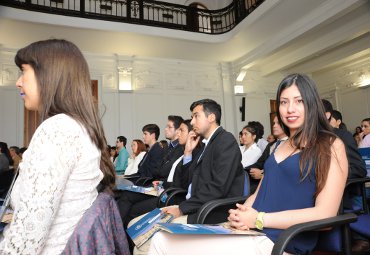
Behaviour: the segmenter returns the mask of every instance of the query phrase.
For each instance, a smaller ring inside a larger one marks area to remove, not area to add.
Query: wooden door
[[[276,100],[270,100],[270,125],[271,135],[273,132],[272,133],[273,120],[276,115],[278,109],[277,108]]]
[[[26,110],[28,109],[24,108],[24,133],[23,146],[28,147],[28,146],[35,131],[40,124],[40,118],[38,112],[34,111]],[[98,103],[98,82],[97,80],[93,80],[91,81],[92,87],[92,93],[94,98]]]
[[[37,111],[33,111],[27,110],[24,106],[24,133],[23,146],[28,147],[28,146],[33,135],[40,123],[40,119],[39,115]]]

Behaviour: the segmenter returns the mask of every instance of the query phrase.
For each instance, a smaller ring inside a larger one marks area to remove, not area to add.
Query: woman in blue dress
[[[348,173],[348,164],[344,144],[332,132],[325,115],[323,106],[315,84],[308,76],[301,74],[292,74],[283,79],[278,88],[277,94],[278,110],[278,119],[289,139],[283,143],[273,152],[264,165],[265,173],[255,193],[248,198],[244,204],[237,204],[236,209],[230,210],[228,219],[232,226],[240,230],[258,229],[266,234],[265,236],[190,236],[172,235],[161,231],[154,236],[149,254],[189,254],[188,248],[192,247],[190,254],[271,254],[274,243],[283,230],[295,224],[336,216],[340,204]],[[316,245],[317,235],[310,233],[305,233],[293,239],[287,247],[286,252],[296,254],[309,254]]]

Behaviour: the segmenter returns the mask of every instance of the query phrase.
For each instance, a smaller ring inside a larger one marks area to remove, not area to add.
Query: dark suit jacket
[[[157,180],[163,180],[163,181],[167,180],[169,174],[173,164],[179,157],[183,155],[184,149],[184,147],[179,144],[178,144],[173,148],[168,147],[165,151],[164,149],[164,155],[162,159],[160,167],[153,169],[152,174],[153,175],[148,177],[152,177]]]
[[[175,187],[184,189],[188,189],[188,187],[191,183],[195,166],[200,155],[203,150],[203,146],[204,144],[202,142],[202,146],[197,147],[193,150],[192,155],[192,161],[188,162],[187,164],[183,164],[183,161],[179,162],[175,170],[173,181],[168,187]]]
[[[199,160],[191,166],[193,173],[191,194],[191,198],[183,202],[178,206],[184,215],[188,215],[188,223],[194,223],[196,214],[198,210],[202,205],[211,200],[238,196],[242,196],[245,176],[241,162],[241,155],[239,147],[233,135],[225,130],[221,127],[219,127],[212,136],[209,142]]]
[[[353,137],[352,134],[347,131],[342,129],[334,128],[333,130],[336,135],[342,140],[345,146],[349,167],[348,179],[355,178],[364,178],[367,174],[366,166],[359,153],[356,142]],[[353,185],[348,188],[344,194],[343,199],[343,204],[345,208],[352,208],[352,203],[351,198],[360,194],[361,185]]]
[[[159,144],[160,143],[155,143],[150,149],[139,164],[138,168],[138,172],[140,175],[140,177],[153,177],[153,172],[157,172],[162,162],[164,152],[162,148]]]
[[[334,128],[334,132],[343,142],[345,146],[349,165],[349,171],[348,178],[362,178],[366,176],[367,174],[366,166],[359,153],[356,142],[353,137],[351,133],[347,131],[342,129]]]

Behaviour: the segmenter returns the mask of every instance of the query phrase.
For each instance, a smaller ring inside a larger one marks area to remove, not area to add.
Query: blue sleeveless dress
[[[301,153],[297,153],[290,156],[281,162],[277,163],[273,152],[264,164],[264,177],[258,194],[252,207],[258,211],[265,212],[275,212],[287,210],[300,209],[312,207],[314,206],[315,200],[314,196],[316,189],[316,182],[314,170],[313,168],[311,172],[303,181],[300,180],[299,161]],[[292,240],[288,245],[286,251],[287,252],[295,254],[310,254],[312,250],[315,246],[317,241],[317,233],[303,233]],[[280,233],[284,230],[280,229],[264,228],[263,231],[269,239],[275,243]]]

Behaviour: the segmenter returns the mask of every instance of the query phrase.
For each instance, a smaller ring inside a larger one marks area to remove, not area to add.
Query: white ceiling
[[[156,57],[203,61],[232,62],[234,69],[239,70],[240,68],[258,70],[264,77],[278,73],[303,72],[310,73],[319,79],[322,86],[347,86],[356,83],[361,75],[370,74],[370,1],[366,0],[267,0],[230,32],[222,35],[209,35],[151,27],[94,20],[89,20],[29,12],[4,7],[0,7],[0,43],[5,47],[19,47],[24,46],[24,34],[18,32],[22,29],[38,32],[27,34],[28,41],[38,40],[42,37],[61,37],[72,38],[79,45],[84,45],[84,50],[99,53],[113,53],[127,55],[135,55],[145,57]]]

